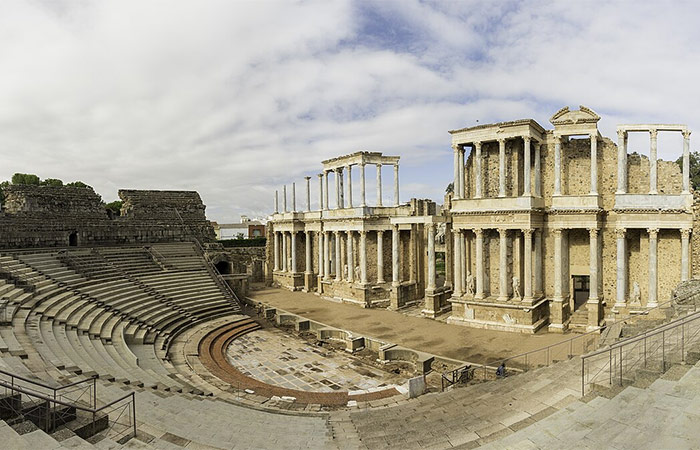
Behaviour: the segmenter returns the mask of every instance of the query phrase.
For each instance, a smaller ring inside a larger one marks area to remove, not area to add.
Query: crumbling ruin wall
[[[172,192],[168,195],[162,195],[163,191],[121,191],[120,195],[126,204],[126,216],[110,218],[99,195],[86,187],[12,185],[4,188],[5,198],[4,207],[0,215],[0,248],[59,247],[71,245],[71,235],[78,246],[135,244],[161,242],[186,241],[196,238],[203,242],[214,240],[214,231],[204,214],[205,208],[196,192]],[[164,208],[176,206],[183,211],[181,222],[171,210],[171,216],[164,214]],[[165,206],[158,208],[149,206],[162,201]]]

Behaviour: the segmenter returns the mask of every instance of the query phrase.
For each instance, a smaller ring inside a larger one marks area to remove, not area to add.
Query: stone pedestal
[[[304,273],[304,287],[303,291],[306,292],[311,292],[314,290],[317,277],[312,273]]]

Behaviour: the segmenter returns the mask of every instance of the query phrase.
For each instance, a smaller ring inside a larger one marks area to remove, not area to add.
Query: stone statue
[[[355,279],[357,282],[361,282],[362,281],[361,278],[360,266],[358,265],[354,268]]]
[[[635,281],[633,284],[632,292],[631,297],[631,305],[641,305],[641,296],[639,284]]]
[[[467,294],[472,295],[474,294],[474,278],[470,271],[467,272],[466,282]]]
[[[520,288],[520,283],[519,278],[514,276],[512,279],[513,298],[516,299],[521,299]]]

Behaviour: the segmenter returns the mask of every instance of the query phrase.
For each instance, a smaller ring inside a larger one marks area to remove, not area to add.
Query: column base
[[[648,308],[653,308],[658,307],[658,302],[650,302],[645,306]]]

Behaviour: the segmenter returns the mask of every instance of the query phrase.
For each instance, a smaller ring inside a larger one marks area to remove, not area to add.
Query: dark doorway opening
[[[573,290],[574,306],[574,310],[577,310],[580,306],[588,301],[589,295],[589,276],[572,276],[573,280]]]
[[[230,262],[226,261],[221,261],[217,263],[216,262],[215,266],[218,272],[223,275],[230,274],[232,274],[232,265]]]
[[[69,236],[69,246],[77,246],[78,244],[78,236],[76,232],[72,232]]]

